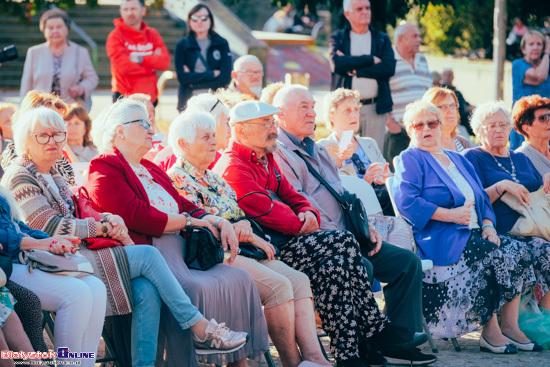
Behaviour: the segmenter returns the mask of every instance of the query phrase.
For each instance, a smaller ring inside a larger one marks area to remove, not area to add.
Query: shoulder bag
[[[530,201],[530,205],[523,204],[513,195],[507,192],[501,197],[501,200],[521,215],[517,220],[510,232],[511,235],[531,236],[540,237],[550,241],[550,194],[546,194],[543,188],[529,194]]]
[[[325,180],[311,165],[297,149],[293,151],[302,158],[311,174],[320,181],[338,201],[342,210],[346,229],[351,232],[362,247],[367,246],[369,250],[373,249],[375,244],[370,241],[370,235],[367,214],[362,202],[355,194],[346,191],[341,195],[330,185]]]
[[[103,219],[101,213],[94,209],[88,193],[85,187],[80,187],[78,190],[78,198],[74,195],[72,196],[75,206],[75,215],[78,219],[93,218],[98,221]],[[123,245],[118,241],[110,238],[98,237],[87,238],[82,241],[88,249],[97,249],[121,246]]]

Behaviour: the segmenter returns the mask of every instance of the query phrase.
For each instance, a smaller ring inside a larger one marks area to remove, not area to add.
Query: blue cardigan
[[[0,195],[0,243],[2,244],[3,248],[2,252],[7,253],[11,258],[15,258],[20,250],[21,239],[26,235],[38,239],[49,238],[49,235],[39,230],[35,230],[30,228],[21,221],[16,222],[11,220],[11,212],[10,207],[6,199]]]
[[[392,188],[395,201],[399,211],[413,226],[413,233],[418,246],[418,251],[421,258],[433,260],[434,265],[445,266],[458,262],[469,238],[471,232],[468,226],[434,220],[430,219],[438,207],[450,209],[464,205],[465,197],[450,177],[430,153],[414,148],[408,148],[398,158]],[[495,223],[495,216],[488,197],[479,180],[472,165],[461,155],[452,151],[444,150],[448,156],[465,178],[472,188],[475,198],[477,215],[481,223],[482,219],[488,219]]]

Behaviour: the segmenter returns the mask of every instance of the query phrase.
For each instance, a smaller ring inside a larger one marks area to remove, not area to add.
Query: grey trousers
[[[377,143],[380,150],[383,151],[385,138],[386,122],[387,114],[376,114],[376,103],[372,104],[366,105],[361,106],[360,111],[360,128],[359,132],[360,136],[373,138]]]
[[[361,246],[362,255],[372,264],[372,274],[367,263],[366,266],[369,277],[373,276],[376,279],[383,283],[387,283],[383,289],[385,300],[385,313],[393,324],[406,328],[410,331],[422,332],[422,267],[420,258],[411,251],[403,249],[389,243],[383,242],[382,247],[378,253],[372,256],[367,256],[367,247]],[[372,277],[368,280],[372,282]]]

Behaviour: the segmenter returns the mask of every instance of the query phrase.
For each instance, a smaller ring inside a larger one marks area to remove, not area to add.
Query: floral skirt
[[[14,306],[16,302],[9,290],[5,287],[0,287],[0,327],[2,327],[9,316],[14,309]]]
[[[458,262],[447,266],[435,266],[431,269],[424,272],[423,281],[423,313],[430,330],[434,338],[452,338],[475,330],[489,321],[492,316],[499,310],[501,306],[509,302],[521,294],[524,284],[534,284],[536,280],[531,261],[530,248],[523,242],[503,239],[500,248],[493,243],[482,238],[480,229],[473,229],[470,237]]]

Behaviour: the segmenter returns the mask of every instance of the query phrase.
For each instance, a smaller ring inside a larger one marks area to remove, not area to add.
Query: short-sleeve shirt
[[[543,184],[541,175],[536,170],[528,158],[522,153],[517,153],[510,151],[510,157],[503,157],[493,156],[480,148],[469,149],[464,156],[472,163],[481,182],[484,188],[490,187],[496,183],[505,179],[513,181],[511,175],[507,172],[512,173],[512,161],[515,168],[516,177],[527,190],[533,192],[539,189]],[[499,199],[492,204],[497,219],[496,228],[497,232],[501,233],[505,233],[510,231],[519,217],[521,215]],[[498,166],[495,159],[505,168],[508,172],[503,169]]]
[[[432,78],[426,58],[423,54],[417,52],[415,56],[414,65],[414,70],[407,60],[402,58],[398,51],[394,48],[394,53],[396,61],[396,65],[395,74],[390,79],[391,96],[393,101],[393,110],[391,113],[392,118],[403,127],[402,119],[407,105],[412,102],[421,99],[426,91],[432,86]]]
[[[537,94],[543,97],[550,98],[550,77],[543,83],[537,86],[525,84],[523,81],[526,71],[533,66],[528,63],[522,58],[517,58],[519,59],[514,60],[512,64],[513,97],[513,101],[514,103],[522,97]],[[549,76],[550,74],[550,66],[549,68]]]

